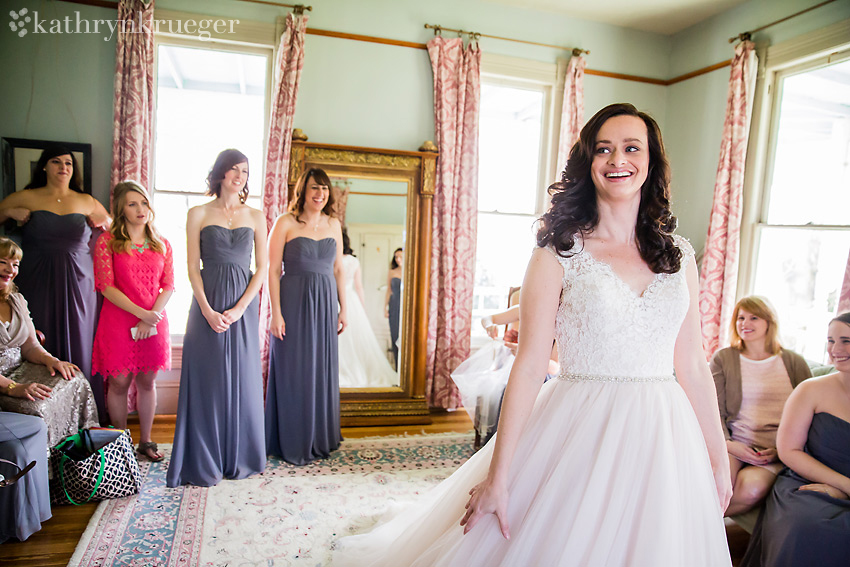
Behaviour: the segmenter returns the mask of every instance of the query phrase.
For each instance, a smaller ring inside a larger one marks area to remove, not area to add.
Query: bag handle
[[[100,467],[95,486],[90,495],[86,499],[81,502],[75,502],[69,494],[65,486],[64,473],[65,462],[71,459],[63,453],[62,456],[60,466],[60,481],[66,497],[71,504],[78,506],[90,501],[101,484],[104,474],[106,458],[103,449],[100,449],[96,452],[100,454]]]

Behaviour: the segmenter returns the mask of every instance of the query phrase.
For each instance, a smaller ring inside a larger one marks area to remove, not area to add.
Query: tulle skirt
[[[512,539],[503,539],[495,515],[483,519],[465,537],[459,524],[470,489],[486,477],[495,443],[495,438],[438,487],[368,533],[346,537],[336,541],[333,565],[343,567],[387,566],[539,567],[574,566],[718,567],[731,565],[722,517],[705,444],[694,413],[681,387],[675,381],[651,382],[576,381],[557,379],[545,383],[514,454],[508,480],[509,499],[507,515]]]

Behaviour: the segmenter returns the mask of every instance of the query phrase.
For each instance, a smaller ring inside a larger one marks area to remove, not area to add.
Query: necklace
[[[228,207],[223,205],[223,209],[228,227],[232,227],[233,215],[234,217],[235,211],[235,207],[230,209],[229,214],[228,211]]]
[[[131,240],[131,246],[134,251],[141,253],[145,250],[149,248],[149,241],[146,236],[144,242],[140,245],[135,244]]]

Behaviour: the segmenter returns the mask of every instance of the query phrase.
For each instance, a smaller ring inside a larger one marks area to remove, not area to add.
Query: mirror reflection
[[[399,386],[399,357],[401,336],[404,249],[408,186],[405,181],[330,176],[338,205],[337,214],[344,227],[345,257],[347,310],[348,326],[339,338],[339,388],[380,388]]]

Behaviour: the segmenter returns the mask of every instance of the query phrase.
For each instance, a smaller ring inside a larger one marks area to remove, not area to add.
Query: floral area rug
[[[212,488],[190,487],[169,489],[164,485],[171,445],[160,445],[167,457],[160,463],[142,463],[144,479],[140,495],[100,503],[73,555],[68,567],[207,567],[288,566],[316,567],[327,564],[333,540],[370,524],[392,504],[412,500],[445,478],[472,455],[472,433],[346,440],[330,458],[299,468],[270,457],[265,473],[237,481],[226,480]]]

